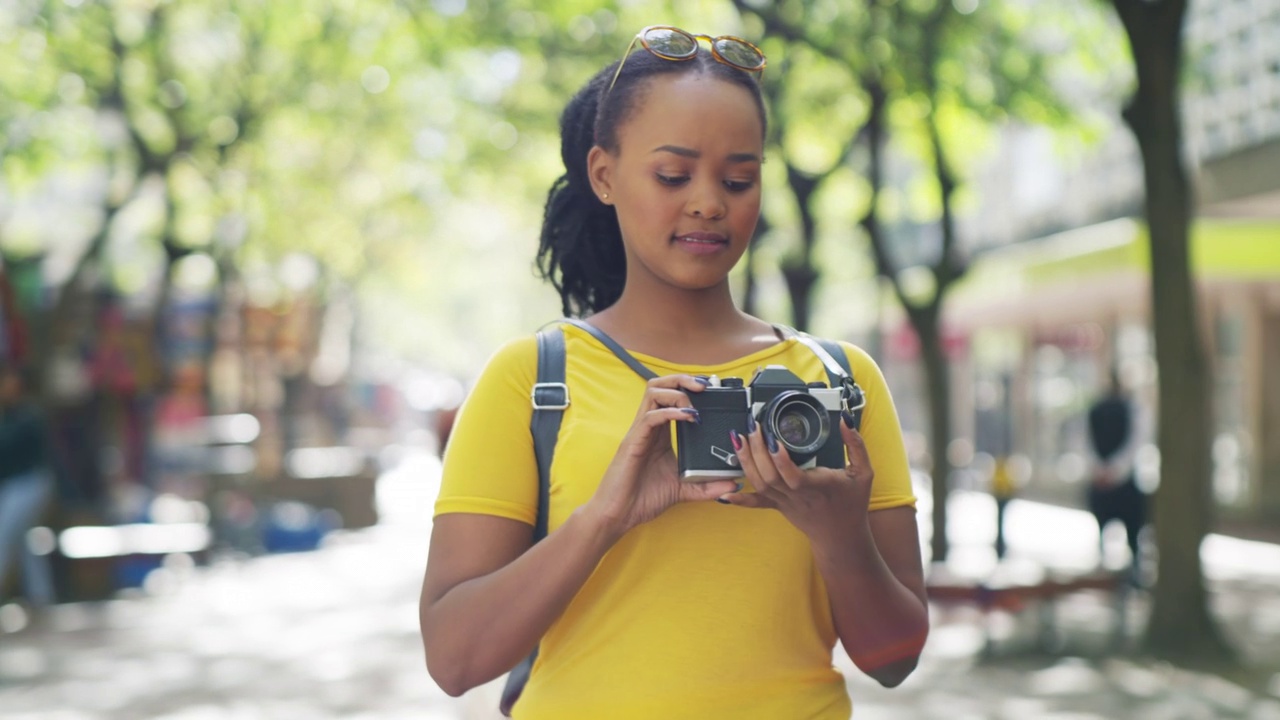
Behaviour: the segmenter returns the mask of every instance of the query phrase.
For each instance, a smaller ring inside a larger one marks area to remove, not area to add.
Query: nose
[[[687,213],[694,217],[705,219],[722,219],[727,211],[727,205],[725,197],[726,189],[717,181],[709,181],[698,183],[693,189],[686,206]]]

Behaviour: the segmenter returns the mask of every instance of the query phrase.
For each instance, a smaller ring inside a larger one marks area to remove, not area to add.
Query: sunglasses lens
[[[730,38],[720,38],[715,41],[715,47],[720,56],[732,64],[747,70],[755,70],[761,68],[764,64],[764,57],[758,50],[743,42]]]
[[[650,50],[661,56],[671,58],[683,58],[691,56],[697,52],[697,42],[693,37],[671,28],[652,28],[645,33],[643,38]]]

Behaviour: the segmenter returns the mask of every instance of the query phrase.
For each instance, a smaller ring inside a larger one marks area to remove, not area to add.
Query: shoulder
[[[474,380],[469,396],[479,394],[484,395],[491,391],[497,392],[500,388],[512,391],[527,393],[535,381],[537,372],[537,342],[535,336],[531,334],[506,341],[490,355],[479,374]]]
[[[841,340],[836,342],[844,352],[855,380],[862,384],[869,380],[873,380],[883,384],[883,374],[879,366],[873,357],[861,347],[848,341]]]
[[[489,358],[487,365],[488,370],[513,371],[525,368],[536,363],[538,350],[536,336],[532,334],[509,340],[498,347]]]

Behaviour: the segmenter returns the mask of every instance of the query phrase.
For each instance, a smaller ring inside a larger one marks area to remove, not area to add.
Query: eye
[[[755,184],[755,180],[725,180],[724,185],[730,192],[737,193],[744,192],[752,188]]]
[[[667,186],[676,187],[682,185],[688,181],[688,176],[671,176],[660,173],[656,173],[655,176],[660,183]]]

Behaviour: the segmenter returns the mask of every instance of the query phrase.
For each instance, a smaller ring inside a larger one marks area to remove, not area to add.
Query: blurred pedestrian
[[[914,668],[927,635],[928,617],[912,487],[900,425],[885,380],[870,355],[847,342],[839,347],[867,398],[860,425],[848,408],[829,430],[840,439],[842,467],[798,467],[764,419],[743,421],[745,432],[718,424],[710,455],[726,465],[717,480],[682,482],[671,438],[673,423],[703,423],[691,399],[719,378],[746,379],[762,366],[783,365],[803,382],[827,382],[826,366],[804,338],[736,309],[729,274],[748,248],[759,217],[766,117],[758,78],[766,59],[756,47],[738,38],[695,36],[667,26],[643,29],[621,60],[599,71],[572,99],[561,116],[563,174],[548,197],[539,253],[541,271],[560,293],[564,313],[586,321],[561,324],[567,358],[565,392],[555,404],[567,402],[550,477],[548,536],[533,544],[540,481],[529,424],[538,352],[534,336],[511,341],[494,355],[473,388],[450,435],[421,599],[420,618],[428,669],[444,690],[455,695],[498,678],[537,648],[540,653],[512,715],[518,718],[625,718],[848,719],[852,710],[846,682],[832,660],[837,641],[857,667],[887,687],[899,684]]]
[[[1098,523],[1100,559],[1104,548],[1102,542],[1106,526],[1114,520],[1123,524],[1131,557],[1130,571],[1132,579],[1139,580],[1141,570],[1140,535],[1147,522],[1147,496],[1137,484],[1135,469],[1136,456],[1144,435],[1141,411],[1131,396],[1125,391],[1116,372],[1112,370],[1106,390],[1091,406],[1088,412],[1088,433],[1091,456],[1091,481],[1088,487],[1086,504]]]
[[[1016,489],[1012,474],[1009,469],[1009,459],[1003,455],[995,459],[990,485],[992,494],[996,504],[996,526],[995,549],[997,558],[1003,558],[1007,555],[1006,524],[1007,507],[1015,495]]]
[[[20,369],[7,364],[0,364],[0,591],[6,586],[12,561],[19,560],[22,593],[33,608],[43,608],[55,602],[55,594],[51,569],[47,556],[35,553],[27,541],[28,531],[40,523],[51,499],[54,487],[52,474],[47,463],[44,420],[36,402],[29,396],[27,380]]]

